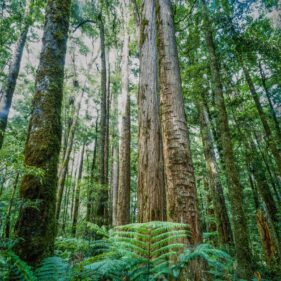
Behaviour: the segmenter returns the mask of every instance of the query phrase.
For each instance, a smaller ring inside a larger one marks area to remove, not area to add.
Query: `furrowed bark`
[[[175,33],[171,6],[171,2],[167,0],[157,1],[157,44],[159,57],[160,77],[160,98],[163,146],[164,164],[167,183],[167,214],[168,220],[176,222],[188,223],[191,233],[188,241],[192,244],[196,244],[201,242],[201,234],[199,224],[199,217],[197,204],[195,180],[188,135],[188,131],[184,113],[184,105],[181,82]]]
[[[160,117],[160,106],[158,80],[157,53],[156,42],[156,8],[153,1],[148,0],[144,0],[142,5],[140,31],[140,75],[138,101],[138,122],[139,126],[138,137],[138,188],[137,192],[138,200],[138,222],[144,222],[156,220],[166,220],[165,207],[165,192],[164,179],[163,156]]]

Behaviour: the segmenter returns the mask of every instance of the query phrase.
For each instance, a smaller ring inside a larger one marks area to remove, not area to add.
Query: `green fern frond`
[[[71,276],[70,271],[70,267],[68,263],[61,258],[59,257],[48,257],[43,260],[40,266],[40,267],[35,270],[35,274],[38,280],[39,281],[49,281],[53,280],[60,281],[65,281],[70,280]]]

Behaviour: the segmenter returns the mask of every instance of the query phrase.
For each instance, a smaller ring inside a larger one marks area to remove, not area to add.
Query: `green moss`
[[[141,47],[144,43],[146,39],[145,28],[148,24],[150,22],[146,19],[144,19],[141,21],[140,36],[140,45]]]

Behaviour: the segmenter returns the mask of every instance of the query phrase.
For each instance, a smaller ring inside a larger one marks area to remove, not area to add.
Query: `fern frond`
[[[70,280],[70,267],[68,263],[61,258],[59,257],[53,256],[55,257],[49,257],[44,259],[41,264],[40,267],[35,270],[35,274],[38,279],[38,281],[48,281],[52,280],[65,281]]]
[[[32,281],[36,281],[36,278],[33,273],[30,267],[22,260],[12,251],[10,250],[6,250],[8,251],[1,251],[1,256],[5,258],[8,265],[8,269],[9,269],[7,273],[8,274],[10,279],[15,280]]]

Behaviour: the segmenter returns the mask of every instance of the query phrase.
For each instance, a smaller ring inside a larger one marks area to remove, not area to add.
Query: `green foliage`
[[[97,241],[97,243],[108,249],[94,257],[84,261],[83,263],[88,263],[94,259],[96,261],[85,266],[86,271],[82,271],[81,276],[91,276],[90,270],[97,275],[94,280],[102,280],[108,278],[112,278],[112,280],[124,280],[124,278],[137,281],[144,280],[178,280],[183,270],[187,268],[192,260],[200,258],[204,260],[208,263],[210,269],[210,273],[220,281],[219,277],[224,277],[231,268],[232,264],[232,260],[230,256],[224,252],[206,244],[200,245],[193,249],[187,248],[183,242],[187,240],[187,226],[183,224],[164,222],[151,222],[139,224],[131,224],[114,228],[110,233],[110,237],[105,240]],[[179,255],[180,251],[183,254]]]
[[[63,281],[70,280],[71,276],[71,272],[69,264],[66,261],[59,257],[49,257],[45,259],[41,263],[40,267],[35,270],[35,274],[37,278],[38,281]]]
[[[7,241],[1,241],[0,239],[0,280],[4,280],[35,281],[36,279],[33,273],[31,268],[23,261],[12,251],[12,247],[14,246],[14,242],[9,240]]]

